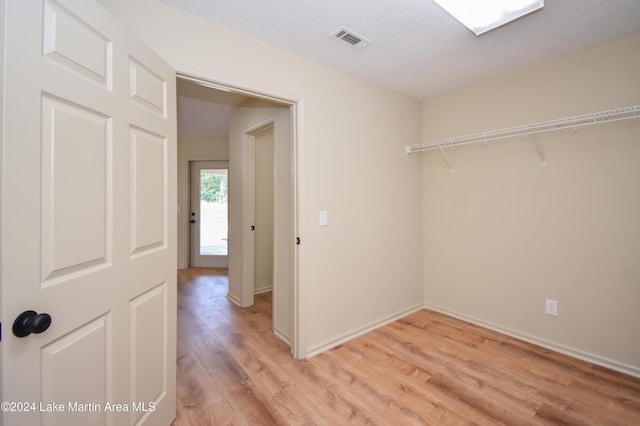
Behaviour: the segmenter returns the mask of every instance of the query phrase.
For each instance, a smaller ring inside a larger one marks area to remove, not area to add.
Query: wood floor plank
[[[339,425],[345,424],[394,425],[640,425],[640,379],[582,361],[428,310],[419,311],[307,360],[296,360],[290,355],[288,346],[272,333],[272,293],[256,294],[254,307],[240,309],[225,298],[228,287],[226,270],[194,268],[178,271],[178,313],[177,416],[174,426],[207,425]]]
[[[379,362],[368,359],[368,354],[361,351],[356,346],[342,346],[331,353],[336,357],[341,368],[349,372],[352,381],[359,381],[363,387],[369,389],[375,382],[376,386],[368,397],[366,392],[359,392],[360,398],[366,398],[371,406],[381,408],[384,418],[390,421],[394,419],[399,423],[434,424],[440,424],[446,411],[424,396],[420,388],[403,379],[404,373],[398,374],[399,369],[387,368],[380,368]],[[421,404],[408,404],[412,400],[420,400]],[[369,379],[366,381],[361,379],[365,377]]]

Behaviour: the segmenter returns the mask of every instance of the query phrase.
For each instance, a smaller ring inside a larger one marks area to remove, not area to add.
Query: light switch
[[[319,216],[319,225],[322,226],[328,226],[328,215],[327,211],[320,211]]]

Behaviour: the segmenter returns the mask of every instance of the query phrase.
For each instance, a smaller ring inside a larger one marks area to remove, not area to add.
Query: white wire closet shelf
[[[565,129],[576,129],[580,127],[631,119],[637,120],[640,116],[640,105],[636,105],[617,109],[558,119],[530,124],[450,138],[426,142],[418,144],[406,146],[406,154],[425,152],[431,150],[441,150],[444,148],[475,143],[520,136],[527,136],[539,133],[554,131]]]

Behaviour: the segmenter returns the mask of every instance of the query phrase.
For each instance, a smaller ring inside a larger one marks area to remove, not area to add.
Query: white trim
[[[292,155],[293,193],[295,200],[293,204],[293,219],[294,232],[293,237],[296,239],[300,238],[300,244],[295,244],[293,252],[292,277],[293,281],[292,298],[293,305],[291,311],[292,318],[291,323],[292,327],[291,332],[292,339],[291,344],[291,352],[296,359],[303,359],[307,357],[307,327],[306,278],[306,253],[304,243],[306,224],[306,194],[304,190],[306,186],[306,163],[305,100],[301,98],[290,107],[290,124],[295,139],[292,143]]]
[[[277,90],[273,88],[261,86],[253,82],[245,82],[237,81],[227,76],[223,76],[215,73],[210,70],[198,69],[188,65],[174,61],[168,60],[169,64],[176,70],[176,74],[182,78],[191,80],[199,84],[219,90],[226,91],[232,91],[238,93],[245,94],[252,97],[258,97],[275,102],[283,104],[297,104],[303,97],[297,94],[288,93],[281,90]]]
[[[243,142],[246,146],[244,158],[242,158],[245,182],[242,189],[242,205],[245,207],[241,213],[242,226],[241,230],[243,242],[242,268],[241,299],[243,307],[253,306],[254,302],[255,257],[255,235],[254,231],[255,221],[255,135],[246,129],[243,132]]]
[[[232,295],[228,293],[227,294],[226,296],[227,300],[228,300],[234,304],[239,307],[243,307],[242,306],[239,300]]]
[[[261,286],[254,288],[254,295],[262,294],[265,293],[273,291],[273,286],[270,284],[260,287]]]
[[[397,313],[374,322],[367,326],[353,330],[345,334],[330,339],[309,349],[306,357],[312,357],[362,335],[379,328],[385,325],[424,309],[423,303],[418,305],[405,309]]]
[[[425,303],[424,308],[438,312],[448,316],[462,320],[506,335],[533,344],[585,361],[629,375],[640,378],[640,368],[623,363],[558,343],[542,339],[488,322],[437,306]]]
[[[291,347],[291,341],[289,337],[288,337],[278,329],[274,327],[274,329],[273,331],[276,336],[286,344]]]

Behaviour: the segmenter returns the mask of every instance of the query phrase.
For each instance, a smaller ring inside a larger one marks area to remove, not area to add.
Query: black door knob
[[[192,219],[191,218],[190,223],[192,223],[192,224],[196,222],[196,220]]]
[[[12,330],[14,335],[18,337],[25,337],[32,333],[37,334],[41,333],[47,330],[51,323],[51,316],[46,313],[39,314],[31,309],[18,315],[13,324]]]

